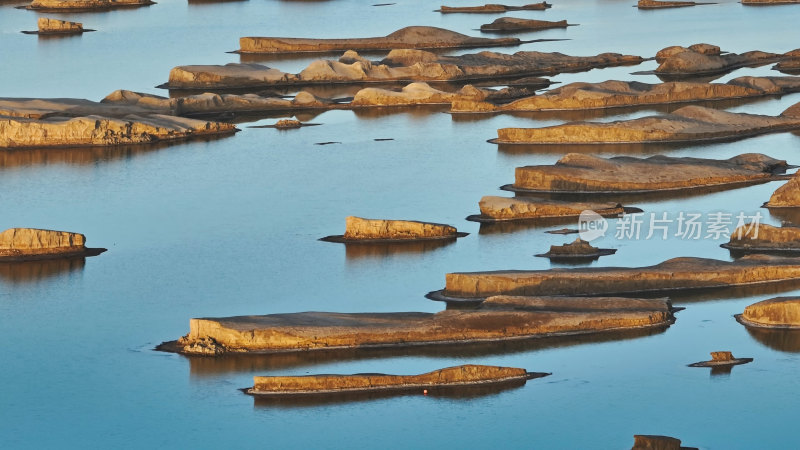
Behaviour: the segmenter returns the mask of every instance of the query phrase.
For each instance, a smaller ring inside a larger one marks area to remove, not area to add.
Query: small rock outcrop
[[[125,8],[145,6],[156,4],[151,0],[33,0],[27,7],[27,9],[43,11],[77,11],[106,10],[118,8]]]
[[[521,45],[521,41],[517,38],[484,38],[472,37],[441,28],[422,26],[413,26],[400,29],[384,37],[365,38],[323,39],[268,37],[241,37],[239,53],[280,54],[291,53],[324,53],[351,50],[357,51],[372,50],[411,49],[466,48],[505,46]]]
[[[400,220],[365,219],[349,215],[346,219],[346,227],[344,235],[326,237],[321,240],[336,242],[381,242],[447,239],[456,239],[467,234],[458,232],[456,228],[449,225],[425,222]]]
[[[776,227],[768,224],[751,224],[743,225],[735,229],[731,234],[729,242],[720,246],[731,250],[745,252],[756,252],[760,251],[769,252],[800,252],[800,228],[791,226]]]
[[[768,202],[764,206],[769,208],[800,207],[800,172],[798,172],[787,182],[774,191]]]
[[[446,13],[498,13],[511,11],[534,10],[543,10],[551,8],[553,4],[549,4],[545,1],[539,3],[529,4],[521,6],[512,6],[500,4],[486,4],[482,6],[453,7],[449,6],[441,6],[437,12]]]
[[[711,353],[712,359],[708,361],[697,362],[687,365],[690,367],[715,367],[739,365],[748,363],[753,361],[753,358],[735,358],[730,351],[716,351]]]
[[[681,440],[669,436],[653,435],[634,435],[634,444],[631,450],[697,450],[696,448],[690,447],[681,447]]]
[[[652,266],[628,268],[614,267],[524,271],[516,270],[465,273],[450,273],[446,275],[446,288],[442,291],[430,294],[433,298],[451,301],[466,301],[498,295],[610,295],[720,288],[787,281],[800,277],[800,261],[796,258],[784,258],[762,255],[750,255],[731,262],[711,259],[690,257],[674,258]]]
[[[544,199],[534,199],[523,197],[511,198],[495,196],[485,196],[479,201],[480,215],[467,217],[467,220],[483,222],[495,222],[504,221],[579,217],[583,211],[590,210],[604,217],[614,217],[634,210],[612,202],[573,202]]]
[[[82,23],[72,22],[41,17],[37,20],[39,34],[79,34],[85,31]]]
[[[546,257],[552,260],[569,260],[592,259],[596,259],[601,256],[610,255],[616,253],[616,249],[605,249],[594,247],[590,243],[579,238],[573,242],[558,246],[551,246],[549,252],[542,254],[537,254],[538,257]]]
[[[302,127],[302,123],[300,121],[292,119],[283,119],[278,121],[274,125],[274,127],[280,129],[294,129]]]
[[[102,253],[106,249],[90,249],[85,246],[85,238],[83,234],[51,230],[24,228],[11,228],[0,233],[0,261],[15,260],[44,259],[75,256],[92,256]]]
[[[504,32],[507,31],[531,31],[558,28],[567,28],[569,25],[566,20],[556,21],[533,20],[510,17],[501,17],[488,24],[481,25],[480,30],[485,32],[490,31]]]
[[[515,168],[515,184],[503,188],[520,192],[573,193],[636,193],[662,191],[676,191],[725,186],[732,188],[775,180],[777,174],[783,173],[788,167],[786,161],[774,159],[762,154],[744,154],[724,160],[683,157],[671,157],[659,155],[646,158],[629,157],[625,156],[606,158],[579,153],[568,153],[553,165],[526,166]]]
[[[758,302],[747,306],[742,314],[735,317],[745,325],[753,327],[778,328],[800,328],[800,297],[777,297]]]
[[[770,116],[728,112],[699,106],[686,106],[668,114],[611,122],[572,122],[562,125],[540,128],[504,128],[498,130],[498,137],[490,142],[513,144],[618,144],[625,143],[690,142],[694,143],[702,141],[709,142],[725,140],[741,139],[765,133],[794,130],[800,128],[800,104],[790,107],[777,117]]]
[[[432,344],[461,344],[553,335],[569,335],[625,329],[665,328],[674,321],[671,304],[668,299],[640,299],[609,297],[588,298],[576,297],[538,297],[498,296],[484,300],[473,309],[446,310],[435,313],[408,312],[386,313],[346,313],[312,312],[218,318],[190,319],[190,332],[178,340],[162,344],[157,349],[199,355],[218,355],[226,353],[256,352],[261,353],[357,348],[393,348]]]
[[[422,391],[434,393],[437,388],[501,384],[513,382],[524,382],[529,379],[549,375],[544,373],[528,373],[525,369],[505,367],[477,365],[460,365],[418,375],[392,375],[371,373],[367,374],[341,375],[272,376],[255,376],[253,387],[245,390],[247,394],[261,396],[309,395],[380,391]]]

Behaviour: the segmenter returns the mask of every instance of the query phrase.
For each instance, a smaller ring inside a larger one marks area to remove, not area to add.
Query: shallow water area
[[[360,110],[334,111],[301,117],[321,125],[291,131],[248,127],[275,123],[275,117],[239,124],[242,131],[230,138],[188,141],[168,146],[0,151],[0,228],[37,227],[84,232],[88,246],[109,248],[102,255],[84,260],[0,265],[0,327],[8,341],[0,360],[0,447],[7,448],[252,448],[266,445],[287,448],[420,448],[505,446],[511,448],[630,448],[633,434],[667,434],[699,448],[777,448],[795,440],[791,409],[800,399],[795,387],[799,364],[797,336],[786,332],[750,332],[732,318],[747,305],[777,295],[798,295],[797,287],[738,289],[675,300],[678,321],[665,331],[400,352],[384,351],[247,357],[193,358],[151,351],[156,344],[187,333],[190,318],[309,311],[439,311],[446,305],[423,298],[426,292],[442,288],[447,272],[564,267],[532,256],[575,239],[543,232],[577,224],[522,224],[491,229],[465,220],[483,195],[512,196],[498,187],[513,182],[515,166],[553,163],[568,152],[725,158],[756,151],[800,165],[800,133],[775,133],[733,142],[694,146],[499,146],[487,143],[500,127],[536,127],[563,123],[565,116],[496,115],[465,118],[450,116],[441,108]],[[415,0],[379,7],[355,0],[194,2],[163,0],[149,7],[92,13],[35,13],[0,2],[0,97],[75,97],[99,100],[117,88],[167,95],[157,88],[175,65],[239,63],[238,37],[252,35],[312,37],[381,36],[408,25],[434,25],[480,37],[475,29],[501,15],[433,13],[439,4]],[[666,46],[706,42],[734,52],[792,50],[797,5],[751,8],[734,3],[640,12],[631,0],[554,0],[551,10],[505,13],[511,17],[568,21],[579,26],[524,35],[531,38],[570,38],[491,51],[541,50],[584,56],[609,51],[650,57]],[[501,365],[554,374],[517,388],[461,397],[412,396],[359,399],[355,402],[258,404],[236,389],[251,386],[255,375],[376,372],[414,374],[460,364]],[[449,244],[363,249],[317,241],[320,237],[343,233],[347,215],[448,223],[471,235]],[[619,219],[612,219],[606,236],[591,244],[619,251],[590,263],[592,267],[649,265],[683,255],[730,260],[723,239],[661,237],[615,239]],[[651,199],[625,204],[674,219],[681,212],[762,215],[765,223],[780,224],[781,213],[760,208],[781,181],[704,195]],[[657,77],[630,73],[657,67],[651,60],[640,65],[557,75],[554,82],[625,80],[658,83]],[[38,16],[77,21],[98,32],[47,41],[18,32],[34,28]],[[685,366],[718,349],[755,360],[722,376]],[[776,115],[800,100],[796,94],[723,105],[729,111]],[[646,109],[591,114],[590,120],[621,120],[655,113]],[[718,79],[723,82],[740,75],[783,75],[767,66],[737,70]],[[298,71],[314,58],[266,61],[281,70]],[[447,5],[481,4],[462,0]]]

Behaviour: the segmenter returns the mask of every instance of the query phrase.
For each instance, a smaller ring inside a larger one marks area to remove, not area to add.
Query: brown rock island
[[[574,242],[565,244],[560,246],[551,246],[547,253],[534,255],[536,256],[549,258],[552,261],[576,261],[597,259],[601,256],[611,255],[616,253],[617,249],[606,249],[594,247],[588,242],[578,238]]]
[[[668,47],[658,52],[656,59],[660,64],[655,71],[656,75],[667,77],[687,77],[725,73],[741,67],[754,67],[783,60],[796,58],[795,54],[797,50],[781,54],[758,51],[752,51],[739,54],[722,52],[719,47],[707,44],[696,44],[687,48],[678,46]]]
[[[752,304],[746,307],[743,313],[735,316],[739,322],[749,327],[766,328],[800,329],[800,297],[776,297]]]
[[[86,248],[85,243],[85,238],[83,234],[60,231],[26,228],[11,228],[0,233],[0,261],[20,261],[80,257],[95,256],[107,250],[104,248]]]
[[[452,240],[468,235],[468,233],[458,232],[456,228],[448,225],[416,221],[368,219],[350,216],[346,218],[346,229],[344,235],[329,236],[319,239],[324,241],[350,244],[351,243],[389,243],[412,242],[424,240]]]
[[[690,1],[670,1],[648,0],[639,0],[637,4],[637,9],[661,9],[668,8],[687,7],[692,6],[703,5],[716,4],[714,3],[709,3],[701,2],[701,3]]]
[[[721,244],[721,247],[740,253],[758,252],[777,253],[800,253],[800,227],[790,226],[777,227],[767,224],[754,224],[750,223],[739,227],[731,234],[729,243]]]
[[[753,358],[735,358],[730,351],[716,351],[711,353],[712,359],[708,361],[697,362],[687,365],[690,367],[721,367],[745,364],[753,361]]]
[[[485,38],[473,37],[441,28],[424,26],[409,26],[396,31],[384,37],[333,39],[288,38],[278,37],[241,37],[239,53],[279,54],[296,53],[324,53],[350,50],[361,51],[404,49],[470,48],[520,45],[523,41],[517,38]]]
[[[96,30],[88,29],[84,29],[82,23],[72,22],[55,19],[45,18],[42,17],[38,19],[38,31],[21,31],[25,34],[52,35],[68,35],[81,34],[85,32],[91,32]]]
[[[618,203],[610,202],[574,202],[545,199],[533,199],[524,197],[510,198],[495,196],[484,196],[479,202],[480,214],[467,217],[467,220],[486,223],[506,221],[563,218],[578,218],[583,211],[590,210],[604,217],[616,217],[626,213],[640,212],[643,210],[632,207],[625,207]]]
[[[242,64],[177,66],[170,71],[168,83],[158,87],[172,89],[230,89],[321,84],[398,83],[407,83],[415,81],[440,82],[458,82],[491,81],[502,79],[515,79],[568,72],[579,72],[599,68],[639,64],[645,60],[638,56],[607,53],[586,57],[530,51],[508,54],[485,51],[478,53],[453,56],[443,56],[422,50],[402,49],[390,51],[386,58],[376,63],[361,57],[355,58],[351,52],[340,60],[315,60],[299,73],[289,73],[259,64],[252,63]]]
[[[589,296],[645,294],[716,289],[729,287],[773,283],[794,280],[800,277],[800,259],[758,255],[749,255],[732,262],[703,258],[688,257],[674,258],[652,266],[638,267],[604,267],[538,270],[513,270],[446,274],[446,289],[428,294],[430,299],[451,302],[473,302],[496,295],[570,295]]]
[[[438,344],[462,344],[522,339],[559,335],[579,335],[625,329],[666,328],[674,321],[673,310],[668,299],[640,299],[607,297],[589,298],[497,296],[486,299],[472,309],[450,309],[434,313],[410,312],[384,313],[346,313],[312,312],[219,318],[190,319],[190,332],[179,340],[162,343],[157,349],[193,355],[218,355],[226,353],[267,353],[352,348],[391,348]]]
[[[606,158],[579,153],[568,153],[553,165],[524,166],[515,169],[515,182],[511,185],[504,185],[502,189],[518,192],[539,193],[565,193],[596,194],[623,193],[645,193],[669,191],[681,191],[724,186],[733,188],[768,182],[786,178],[782,174],[789,167],[785,160],[777,160],[762,154],[749,153],[722,160],[682,157],[671,157],[659,155],[643,158],[622,156]]]
[[[101,10],[107,10],[119,8],[131,8],[151,5],[156,3],[150,0],[34,0],[24,8],[32,10],[60,12],[84,11]]]
[[[635,442],[631,450],[698,450],[694,447],[685,447],[681,446],[681,440],[672,437],[657,435],[634,435]]]
[[[545,10],[551,8],[552,5],[544,1],[539,3],[529,4],[521,6],[514,6],[499,4],[486,4],[482,6],[472,6],[460,7],[442,6],[435,12],[448,13],[499,13],[511,11],[536,10]]]
[[[470,99],[458,99],[452,103],[451,113],[495,113],[521,111],[543,111],[584,110],[709,101],[725,100],[787,94],[800,91],[800,77],[757,77],[743,76],[725,83],[671,82],[652,84],[611,80],[598,83],[576,82],[539,94],[503,103],[495,103]]]
[[[480,30],[483,32],[505,32],[528,31],[532,31],[559,28],[566,28],[575,24],[568,24],[566,20],[556,21],[533,20],[510,17],[501,17],[488,24],[481,25]]]
[[[691,143],[736,140],[768,133],[794,130],[800,128],[800,103],[791,106],[778,116],[770,116],[728,112],[694,105],[682,107],[673,113],[605,123],[595,122],[574,122],[543,128],[503,128],[498,130],[498,137],[489,142],[504,144],[611,144],[634,143]]]
[[[749,6],[762,6],[777,5],[796,4],[800,3],[800,0],[741,0],[742,5]]]
[[[510,384],[524,384],[526,380],[547,376],[548,373],[528,372],[524,369],[518,368],[478,365],[460,365],[417,375],[391,375],[376,373],[345,375],[267,376],[255,376],[253,387],[243,390],[247,394],[257,396],[297,396],[325,394],[329,395],[378,391],[383,392],[390,391],[399,393],[414,392],[436,394],[437,390],[471,386],[480,386]]]
[[[768,201],[762,206],[769,208],[791,208],[800,207],[800,173],[795,173],[789,180],[788,182],[776,189]]]

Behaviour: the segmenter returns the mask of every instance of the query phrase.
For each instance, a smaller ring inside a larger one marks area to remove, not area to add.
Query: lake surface
[[[244,124],[234,137],[159,147],[0,152],[0,228],[35,227],[84,232],[90,244],[110,251],[88,260],[0,265],[0,331],[3,337],[0,377],[0,448],[582,448],[623,449],[632,446],[632,434],[666,434],[703,449],[786,448],[796,442],[797,373],[800,368],[800,336],[786,333],[751,334],[732,318],[748,304],[777,295],[778,289],[738,289],[709,296],[675,298],[675,304],[687,307],[667,331],[423,351],[209,359],[154,352],[154,345],[186,334],[190,318],[306,311],[440,311],[445,305],[424,299],[424,293],[443,287],[446,272],[503,269],[546,269],[551,264],[532,255],[573,239],[528,226],[482,227],[463,218],[476,212],[482,195],[510,195],[496,189],[512,180],[515,166],[552,163],[568,152],[725,158],[756,151],[800,165],[800,135],[783,133],[706,146],[614,148],[499,146],[487,143],[501,126],[549,126],[562,120],[511,116],[453,118],[440,107],[413,110],[368,112],[330,111],[312,118],[323,125],[285,132],[246,126],[274,123],[274,118]],[[46,15],[80,22],[99,31],[78,37],[45,40],[18,32],[36,28],[37,12],[14,9],[15,2],[0,3],[0,96],[102,98],[117,88],[167,95],[153,86],[165,82],[173,65],[238,63],[238,37],[249,35],[348,37],[384,35],[406,25],[433,25],[471,34],[498,15],[434,14],[439,3],[398,0],[396,5],[373,7],[370,2],[256,0],[200,4],[164,0],[150,7],[112,12]],[[652,57],[661,47],[707,42],[733,52],[756,50],[784,52],[795,48],[797,6],[749,8],[735,2],[660,11],[638,11],[633,1],[555,0],[552,10],[512,13],[516,17],[569,21],[580,26],[520,35],[526,38],[570,38],[495,51],[539,50],[586,56],[609,51]],[[236,389],[251,386],[253,375],[376,372],[411,374],[466,363],[504,365],[553,374],[514,389],[460,397],[409,396],[330,403],[259,404]],[[358,250],[316,239],[343,232],[346,215],[448,222],[471,234],[455,243],[423,251],[391,249]],[[612,232],[595,243],[620,250],[592,264],[596,266],[642,266],[685,255],[730,260],[719,239],[616,240]],[[689,198],[628,202],[650,213],[711,212],[760,213],[773,225],[781,222],[760,206],[780,183],[766,184]],[[630,75],[657,66],[652,60],[641,65],[556,76],[558,82],[618,79],[657,82],[654,76]],[[722,349],[756,360],[723,376],[685,366]],[[800,100],[800,94],[724,107],[729,110],[776,115]],[[300,70],[311,58],[272,60],[267,64],[285,70]],[[737,70],[720,81],[743,75],[780,75],[768,67]],[[644,110],[600,115],[599,121],[652,114]],[[458,0],[450,5],[481,4]]]

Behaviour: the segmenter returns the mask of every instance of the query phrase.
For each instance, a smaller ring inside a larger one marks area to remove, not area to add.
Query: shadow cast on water
[[[0,281],[15,284],[23,284],[39,282],[43,280],[68,274],[81,272],[85,265],[85,258],[81,257],[79,258],[69,258],[14,262],[0,262]]]

